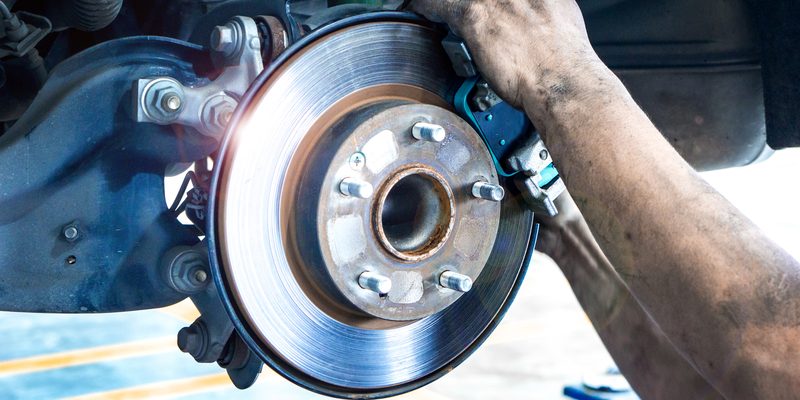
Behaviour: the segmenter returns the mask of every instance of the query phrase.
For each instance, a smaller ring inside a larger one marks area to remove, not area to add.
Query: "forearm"
[[[643,399],[718,399],[722,397],[674,348],[663,333],[632,296],[596,243],[583,220],[575,219],[555,228],[557,232],[547,231],[543,234],[555,234],[562,243],[554,247],[559,249],[551,255],[565,274],[576,296],[609,352],[630,384]]]
[[[800,314],[798,265],[792,258],[768,240],[732,206],[698,177],[662,137],[615,77],[597,62],[589,61],[575,73],[550,76],[544,74],[529,87],[523,103],[542,133],[574,198],[604,251],[632,292],[688,360],[725,394],[731,397],[762,397],[781,392],[767,389],[772,384],[788,389],[797,384]]]
[[[483,76],[499,95],[514,106],[523,106],[541,132],[569,188],[606,255],[634,295],[679,350],[723,394],[731,398],[796,397],[800,381],[800,265],[768,239],[724,199],[700,179],[661,136],[614,75],[600,61],[592,49],[578,5],[574,0],[413,0],[411,6],[436,20],[444,20],[466,41]]]

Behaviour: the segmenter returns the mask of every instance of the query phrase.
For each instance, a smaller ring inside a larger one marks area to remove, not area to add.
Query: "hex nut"
[[[210,97],[204,104],[202,112],[202,121],[205,129],[208,133],[213,135],[224,131],[230,121],[230,119],[239,103],[236,100],[223,93]]]
[[[171,250],[165,255],[166,265],[166,273],[167,283],[175,290],[180,293],[190,295],[198,292],[204,289],[208,284],[208,262],[207,255],[202,252],[196,250],[188,247],[178,247]]]
[[[183,88],[181,84],[173,79],[169,78],[158,78],[148,83],[142,95],[144,98],[142,103],[146,115],[154,122],[165,124],[175,121],[179,116],[184,106],[185,101],[183,101],[185,96]],[[177,109],[169,109],[166,105],[170,101],[167,101],[170,96],[177,96],[180,100]]]

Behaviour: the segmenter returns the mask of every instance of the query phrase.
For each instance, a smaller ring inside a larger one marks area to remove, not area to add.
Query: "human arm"
[[[480,71],[502,98],[522,108],[537,126],[574,198],[606,256],[646,312],[651,315],[677,349],[706,379],[728,398],[784,398],[796,396],[800,386],[800,266],[698,176],[660,134],[611,71],[600,61],[588,42],[580,11],[573,0],[415,0],[411,6],[429,17],[446,21],[467,43]]]
[[[721,399],[722,397],[675,349],[661,330],[636,301],[601,250],[591,233],[588,226],[568,193],[564,193],[556,202],[561,214],[554,218],[540,217],[539,221],[541,225],[537,249],[550,256],[561,269],[569,282],[576,297],[620,370],[640,397],[646,399]]]

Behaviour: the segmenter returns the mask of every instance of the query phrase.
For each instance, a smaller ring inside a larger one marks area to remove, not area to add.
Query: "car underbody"
[[[147,0],[19,0],[6,2],[0,68],[0,311],[53,313],[106,313],[165,307],[190,297],[203,315],[178,333],[179,348],[201,362],[217,362],[240,388],[251,386],[264,364],[309,390],[340,397],[381,397],[407,392],[439,378],[469,356],[488,336],[512,302],[537,241],[533,213],[558,213],[552,201],[565,189],[556,165],[526,115],[503,102],[480,77],[463,42],[445,27],[399,9],[400,1]],[[772,39],[783,26],[773,20],[778,5],[755,10],[745,1],[608,1],[580,2],[594,47],[677,151],[699,171],[746,165],[770,156],[772,149],[799,145],[783,103],[793,104],[784,84],[786,65],[775,62],[781,41]],[[176,199],[165,199],[165,179],[182,180]]]

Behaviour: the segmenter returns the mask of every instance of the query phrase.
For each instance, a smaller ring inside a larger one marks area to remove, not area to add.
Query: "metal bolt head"
[[[179,246],[171,250],[165,254],[166,271],[167,284],[179,293],[190,295],[200,292],[208,285],[208,274],[207,255],[201,251],[183,246]]]
[[[539,156],[541,160],[545,160],[548,158],[549,154],[547,150],[545,149],[544,149],[540,151]]]
[[[364,289],[370,290],[382,296],[388,294],[391,290],[392,286],[392,282],[390,278],[374,272],[366,271],[359,275],[358,280],[358,285]]]
[[[233,109],[231,108],[227,108],[227,107],[220,110],[217,117],[217,121],[220,126],[227,126],[230,122],[232,118],[233,113]]]
[[[202,283],[206,282],[208,278],[208,273],[204,270],[201,269],[194,272],[194,279]]]
[[[181,108],[183,103],[182,99],[178,93],[170,92],[163,97],[161,102],[162,106],[165,111],[175,113],[173,112],[178,112]]]
[[[446,137],[446,130],[440,125],[423,122],[417,122],[412,128],[412,136],[418,140],[422,140],[432,142],[442,142]]]
[[[63,230],[62,232],[66,240],[71,241],[73,241],[77,239],[79,235],[79,232],[76,226],[72,225],[67,225]]]
[[[495,185],[487,182],[480,181],[474,183],[472,187],[472,195],[477,198],[497,202],[501,201],[504,198],[505,192],[503,187],[499,185]]]
[[[344,178],[339,185],[339,189],[342,194],[346,196],[355,197],[365,199],[372,197],[374,190],[373,186],[368,182],[353,178]]]
[[[465,293],[471,290],[473,282],[470,277],[453,271],[444,271],[439,277],[439,284],[444,287],[453,290]]]
[[[142,95],[141,106],[143,106],[145,114],[149,117],[152,122],[165,124],[174,122],[178,118],[183,105],[183,98],[184,94],[182,85],[178,82],[171,78],[158,78],[148,83],[146,88]]]
[[[227,55],[233,53],[236,47],[235,38],[235,31],[233,27],[228,25],[216,26],[211,34],[210,41],[211,48],[216,51]]]
[[[202,115],[203,129],[201,132],[207,135],[214,136],[221,135],[230,122],[233,113],[238,105],[236,100],[224,93],[219,93],[210,97],[205,103],[202,110]]]

